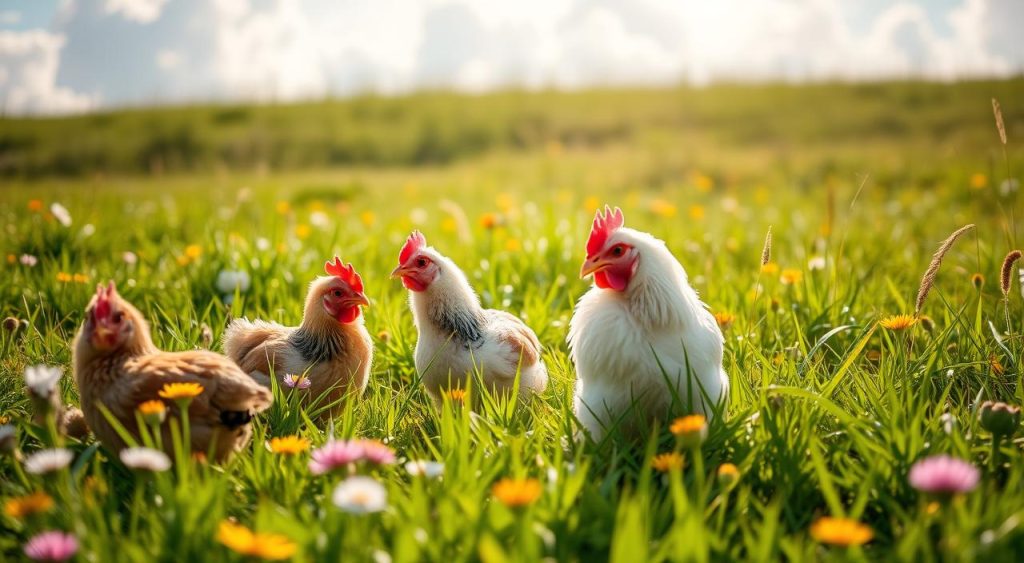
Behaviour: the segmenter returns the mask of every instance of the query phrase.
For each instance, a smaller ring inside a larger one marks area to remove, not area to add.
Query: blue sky
[[[288,100],[366,92],[395,93],[438,87],[477,92],[511,86],[525,88],[582,88],[595,85],[705,83],[721,80],[858,80],[918,76],[944,80],[1017,74],[1024,68],[1024,0],[718,0],[281,0],[0,0],[0,98],[5,113],[69,113],[106,107],[212,100]]]

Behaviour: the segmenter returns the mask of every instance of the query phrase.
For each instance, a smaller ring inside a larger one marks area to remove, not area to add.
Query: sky
[[[781,81],[854,80],[918,77],[946,80],[1020,74],[1024,67],[1024,0],[533,0],[0,0],[0,109],[6,115],[78,113],[113,107],[212,101],[286,101],[366,93],[397,94],[422,89],[444,88],[479,93],[507,87],[578,89],[592,86],[706,84],[722,81]]]

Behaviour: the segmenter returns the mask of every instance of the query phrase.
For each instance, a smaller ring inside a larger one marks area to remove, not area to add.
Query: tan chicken
[[[310,284],[305,303],[303,319],[298,327],[287,327],[276,323],[257,320],[237,319],[229,325],[224,335],[223,346],[226,354],[255,379],[269,387],[271,372],[287,387],[304,386],[304,402],[307,408],[324,408],[322,416],[336,415],[343,407],[343,400],[347,394],[361,395],[368,383],[372,357],[373,345],[361,314],[361,307],[368,306],[369,302],[363,291],[362,279],[351,264],[343,265],[339,257],[324,264],[327,275],[319,277]]]
[[[108,448],[118,452],[126,445],[99,407],[103,404],[131,434],[137,437],[136,409],[143,402],[160,399],[160,392],[168,383],[194,383],[202,386],[202,392],[192,399],[188,411],[192,451],[211,455],[214,460],[222,461],[247,445],[251,437],[251,420],[254,415],[268,408],[273,397],[266,388],[256,383],[227,358],[209,351],[165,352],[158,350],[151,339],[148,325],[139,311],[116,293],[114,282],[106,286],[99,286],[86,311],[86,319],[74,341],[73,352],[75,377],[86,422],[100,441]],[[170,453],[172,444],[169,423],[162,424],[165,449]],[[180,416],[175,403],[169,400],[167,406],[171,416]]]

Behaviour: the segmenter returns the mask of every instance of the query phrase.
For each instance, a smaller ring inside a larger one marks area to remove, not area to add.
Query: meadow
[[[1024,438],[995,439],[978,419],[983,400],[1022,404],[1024,301],[1014,266],[1008,294],[999,285],[1003,257],[1019,246],[1019,182],[1024,155],[1024,79],[956,84],[906,83],[748,86],[462,96],[442,93],[257,107],[213,106],[131,110],[72,118],[0,120],[0,269],[0,316],[14,319],[0,333],[0,414],[15,426],[22,455],[60,444],[76,453],[69,468],[44,476],[27,473],[13,452],[0,456],[0,555],[18,561],[27,538],[47,529],[75,534],[79,561],[240,560],[278,555],[295,560],[449,561],[1016,560],[1024,545]],[[376,347],[370,386],[332,425],[315,425],[281,387],[249,448],[224,466],[196,460],[153,475],[131,470],[90,439],[75,441],[33,424],[22,375],[28,365],[60,366],[63,402],[77,405],[68,349],[96,283],[109,280],[147,316],[162,350],[218,349],[228,319],[244,316],[298,323],[306,287],[334,254],[358,267],[373,305],[364,314]],[[573,306],[590,284],[577,278],[594,210],[606,203],[621,206],[628,225],[664,239],[723,328],[731,389],[727,416],[714,422],[700,448],[683,448],[664,422],[639,444],[614,435],[598,444],[579,438],[571,410],[575,375],[564,341]],[[542,397],[526,406],[495,399],[473,412],[453,400],[436,408],[418,383],[412,357],[416,336],[402,284],[388,278],[404,238],[415,228],[463,268],[485,305],[517,313],[538,333],[552,380]],[[381,482],[388,493],[384,510],[358,515],[331,502],[339,477],[311,475],[308,452],[274,453],[268,440],[293,435],[307,438],[314,450],[332,437],[380,439],[396,452],[396,462],[357,470]],[[951,496],[930,496],[907,481],[913,463],[940,453],[967,460],[982,472],[974,490]],[[967,223],[976,225],[948,251],[916,322],[901,330],[879,324],[894,315],[914,315],[919,283],[941,241]],[[844,547],[810,531],[821,517],[850,518],[870,528],[870,541]],[[220,539],[219,526],[229,520],[271,537],[267,551],[243,555]],[[53,501],[34,514],[11,509],[12,501],[41,490]],[[416,459],[443,462],[442,475],[417,475]],[[493,486],[505,477],[519,480],[518,502]],[[1007,142],[999,139],[991,98],[1000,99]],[[683,467],[652,463],[656,455],[679,451]],[[770,227],[770,259],[761,260]]]

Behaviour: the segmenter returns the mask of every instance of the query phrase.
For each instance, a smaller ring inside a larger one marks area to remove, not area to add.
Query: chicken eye
[[[111,318],[113,323],[115,324],[119,324],[122,322],[123,318],[123,313],[119,312],[115,312],[112,316]]]
[[[333,295],[337,298],[341,298],[342,296],[342,292],[339,290],[334,290]]]
[[[427,260],[424,258],[419,258],[417,261],[417,266],[420,268],[425,268],[427,264]]]
[[[612,253],[614,256],[618,257],[623,255],[624,249],[621,245],[618,245],[614,247],[613,246]]]

